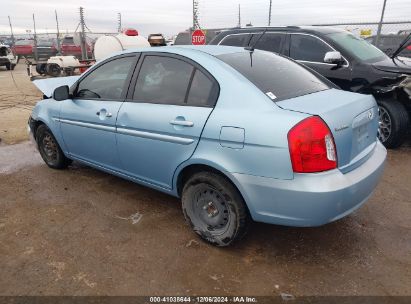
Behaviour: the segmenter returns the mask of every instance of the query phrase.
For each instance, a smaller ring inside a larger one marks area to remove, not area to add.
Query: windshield
[[[353,35],[353,34],[346,32],[340,32],[338,33],[334,33],[326,35],[342,48],[361,61],[373,62],[380,61],[388,57],[380,50],[366,41]]]
[[[270,98],[275,102],[282,100],[296,97],[324,90],[330,89],[330,87],[316,76],[304,67],[288,59],[269,52],[263,51],[255,50],[252,52],[244,52],[225,54],[216,57],[228,64],[239,72],[255,85]]]

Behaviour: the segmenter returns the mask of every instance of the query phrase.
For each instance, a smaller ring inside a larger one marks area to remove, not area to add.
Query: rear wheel
[[[193,175],[184,186],[182,196],[182,204],[184,216],[195,232],[208,242],[214,245],[221,246],[227,246],[240,239],[245,235],[249,221],[249,217],[248,210],[241,196],[236,188],[225,178],[218,174],[210,172],[201,172]]]
[[[46,74],[46,72],[47,64],[45,63],[37,63],[36,66],[36,72],[40,75]]]
[[[72,161],[66,157],[59,146],[56,139],[46,125],[43,124],[38,127],[36,133],[36,142],[37,142],[40,154],[43,159],[48,166],[55,169],[63,169],[67,167]]]
[[[402,144],[405,139],[408,127],[409,121],[408,113],[405,108],[401,103],[394,99],[382,99],[378,100],[379,112],[379,124],[378,137],[383,144],[388,148],[394,148],[398,147]]]
[[[6,63],[5,65],[7,70],[11,70],[11,64],[10,63]]]
[[[61,72],[61,69],[59,65],[54,63],[50,63],[52,64],[48,64],[46,68],[47,74],[54,77],[60,76]]]

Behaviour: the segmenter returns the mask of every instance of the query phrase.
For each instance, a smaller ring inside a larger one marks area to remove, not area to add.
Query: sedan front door
[[[178,165],[190,158],[196,147],[207,119],[212,111],[218,95],[218,85],[212,76],[201,67],[183,57],[158,53],[148,53],[140,60],[138,77],[132,83],[128,98],[120,110],[117,121],[117,141],[119,154],[124,172],[136,179],[167,189],[171,188],[173,175]]]
[[[125,95],[129,84],[136,56],[133,54],[115,58],[102,64],[80,79],[73,94],[73,98],[63,101],[60,116],[61,130],[64,142],[71,157],[97,165],[111,169],[120,169],[118,156],[116,148],[115,125],[118,112],[125,98]]]

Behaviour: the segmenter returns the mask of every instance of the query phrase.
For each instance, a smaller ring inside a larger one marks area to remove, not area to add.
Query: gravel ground
[[[179,200],[152,190],[76,163],[62,171],[49,169],[42,161],[34,147],[24,140],[28,110],[36,95],[42,96],[21,74],[21,82],[17,84],[34,98],[23,102],[25,107],[9,105],[9,109],[0,109],[0,136],[4,140],[0,150],[0,295],[200,295],[279,295],[283,293],[295,295],[411,295],[411,150],[409,142],[404,148],[389,152],[387,164],[383,178],[371,199],[355,213],[339,221],[317,228],[292,228],[254,223],[244,241],[229,248],[215,248],[199,240],[186,224],[181,212]],[[11,80],[3,77],[0,81],[0,106],[22,97],[20,92],[3,85]],[[12,125],[3,121],[5,116],[15,116]],[[7,71],[0,70],[0,77],[7,75]],[[20,65],[13,75],[21,73]],[[4,98],[9,93],[16,97]],[[22,142],[12,145],[4,144]]]

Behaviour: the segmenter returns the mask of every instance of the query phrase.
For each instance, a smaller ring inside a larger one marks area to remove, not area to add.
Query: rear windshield
[[[20,41],[16,41],[15,45],[31,45],[35,42],[34,41],[28,40],[18,40]]]
[[[74,38],[72,37],[66,37],[63,39],[63,43],[66,44],[74,44]]]
[[[278,101],[313,93],[331,88],[315,75],[300,65],[290,60],[272,53],[264,51],[254,50],[254,52],[243,52],[226,54],[217,56],[218,58],[231,66],[243,75],[274,101]]]
[[[51,46],[53,45],[53,41],[49,40],[39,40],[37,44],[37,45],[42,46]]]

